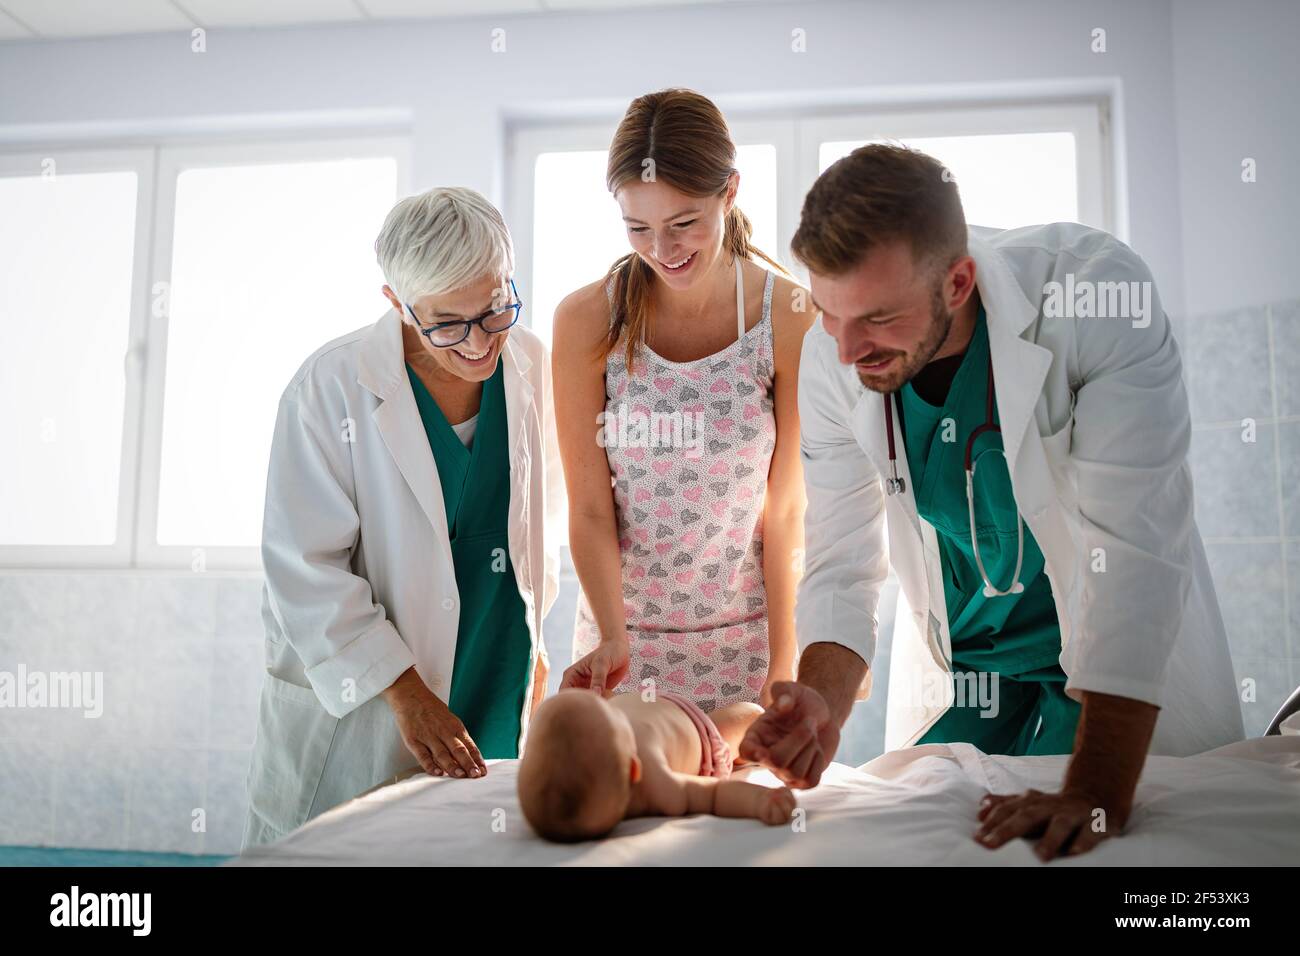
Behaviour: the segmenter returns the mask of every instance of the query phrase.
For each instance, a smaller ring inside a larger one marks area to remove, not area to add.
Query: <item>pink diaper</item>
[[[702,757],[701,765],[697,775],[722,779],[730,776],[733,763],[733,758],[728,744],[723,738],[711,718],[690,699],[669,691],[657,690],[658,697],[671,701],[678,706],[691,718],[700,736]]]

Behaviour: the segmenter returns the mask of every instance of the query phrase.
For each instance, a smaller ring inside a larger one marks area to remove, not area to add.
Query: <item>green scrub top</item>
[[[493,375],[484,382],[477,425],[470,449],[466,448],[409,363],[407,373],[434,458],[443,494],[456,580],[461,602],[457,640],[448,707],[462,721],[484,758],[517,758],[518,739],[531,662],[531,639],[526,620],[526,612],[509,556],[508,531],[510,468],[502,364],[499,360]]]
[[[934,527],[938,541],[950,629],[953,673],[972,672],[986,693],[993,693],[993,674],[998,675],[994,701],[967,692],[969,679],[963,681],[954,704],[917,743],[961,741],[973,743],[985,752],[1017,755],[1071,753],[1080,706],[1064,694],[1065,675],[1058,662],[1062,640],[1043,556],[1027,525],[1024,529],[1024,555],[1019,578],[1024,592],[987,598],[983,593],[984,581],[974,560],[965,483],[964,453],[969,434],[985,422],[989,368],[989,352],[986,317],[981,304],[972,338],[950,385],[944,405],[936,407],[923,399],[908,382],[899,391],[904,443],[919,515]],[[980,556],[995,588],[1006,589],[1011,584],[1017,556],[1017,509],[999,432],[984,432],[973,446],[975,514]]]

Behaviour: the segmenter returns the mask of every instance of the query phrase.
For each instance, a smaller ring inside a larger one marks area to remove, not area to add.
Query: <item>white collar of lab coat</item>
[[[1051,350],[1021,337],[1040,314],[1040,307],[1029,300],[1007,257],[983,236],[971,231],[968,236],[968,250],[976,264],[976,282],[985,312],[1003,446],[1013,482],[1017,480],[1021,449],[1025,442],[1053,357]],[[1024,512],[1032,514],[1042,506],[1041,498],[1047,489],[1020,484],[1016,489],[1017,502]],[[1041,457],[1041,444],[1034,433],[1037,454]]]
[[[385,444],[440,540],[448,541],[448,529],[440,482],[430,478],[437,475],[437,469],[405,371],[402,319],[395,310],[390,310],[373,325],[363,339],[359,353],[357,382],[382,401],[372,414]],[[533,402],[534,388],[527,374],[533,363],[523,347],[507,339],[502,355],[508,438],[512,467],[511,498],[519,491],[523,472],[516,473],[515,465],[528,431],[523,426]],[[446,559],[450,563],[449,544]]]

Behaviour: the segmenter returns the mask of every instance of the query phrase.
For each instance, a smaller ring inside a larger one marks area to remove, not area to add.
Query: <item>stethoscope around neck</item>
[[[973,457],[974,442],[982,435],[991,432],[1001,434],[1001,429],[994,421],[994,406],[995,396],[991,355],[989,359],[985,422],[971,432],[966,442],[964,456],[965,479],[970,533],[974,558],[984,584],[983,594],[986,598],[1023,593],[1024,585],[1019,581],[1024,551],[1023,521],[1017,509],[1017,558],[1011,586],[1005,590],[1000,590],[993,585],[987,573],[979,551],[974,508],[974,476],[979,459],[992,451],[1006,456],[1002,448],[988,448],[977,457]],[[897,392],[882,394],[886,421],[890,477],[885,480],[886,493],[891,496],[906,491],[906,483],[898,474],[893,421],[893,404],[897,397]]]

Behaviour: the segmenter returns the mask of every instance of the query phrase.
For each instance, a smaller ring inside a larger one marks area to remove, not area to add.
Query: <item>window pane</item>
[[[157,542],[164,545],[253,546],[260,540],[267,460],[279,395],[302,361],[326,341],[375,321],[389,306],[379,293],[383,283],[372,245],[396,196],[396,163],[391,157],[189,169],[178,175],[168,334]]]
[[[533,276],[531,294],[520,289],[532,329],[549,344],[554,310],[567,294],[600,278],[614,261],[631,250],[617,204],[605,187],[607,150],[544,153],[538,156],[534,176]],[[741,178],[737,201],[753,225],[752,241],[766,253],[776,259],[776,149],[770,145],[748,145],[737,147],[737,165]]]
[[[124,359],[127,348],[134,249],[137,176],[132,171],[0,179],[0,365],[0,408],[6,409],[5,465],[0,470],[0,543],[8,545],[109,545],[115,542],[125,390]]]
[[[549,344],[554,312],[560,301],[573,290],[597,280],[615,260],[630,250],[617,204],[605,187],[606,150],[543,153],[537,157],[534,176],[533,276],[531,290],[519,290],[531,328]]]
[[[951,172],[958,185],[968,224],[999,228],[1011,228],[1026,225],[1078,219],[1078,194],[1075,141],[1072,132],[1046,132],[1038,133],[912,138],[898,140],[940,160]],[[822,142],[819,152],[819,166],[821,170],[870,140]]]
[[[737,166],[740,176],[740,185],[737,196],[737,203],[754,227],[751,242],[767,255],[780,261],[777,248],[777,224],[776,147],[770,144],[741,145],[737,149]]]

